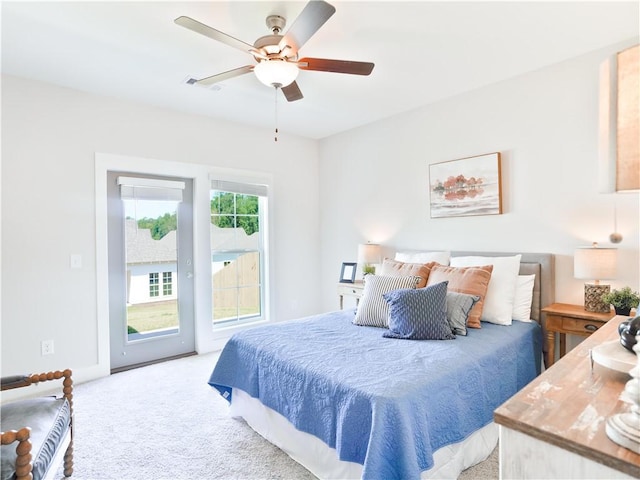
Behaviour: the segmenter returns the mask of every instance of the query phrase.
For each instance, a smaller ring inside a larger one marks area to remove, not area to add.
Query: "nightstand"
[[[364,283],[361,281],[357,281],[353,283],[338,283],[337,292],[338,292],[340,309],[343,310],[343,302],[344,296],[354,297],[357,305],[363,293],[364,287]]]
[[[595,332],[608,321],[615,316],[615,312],[605,313],[598,313],[586,311],[583,306],[559,303],[554,303],[542,309],[542,312],[546,314],[546,334],[547,358],[545,363],[546,368],[550,368],[555,362],[555,334],[560,334],[560,359],[566,354],[566,334],[584,336],[588,336]]]

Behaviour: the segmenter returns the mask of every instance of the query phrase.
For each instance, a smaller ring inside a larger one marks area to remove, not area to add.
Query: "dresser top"
[[[494,413],[496,423],[573,452],[633,476],[640,477],[640,456],[610,440],[606,434],[605,427],[607,419],[614,414],[630,411],[631,404],[620,401],[620,394],[631,377],[627,374],[608,369],[596,363],[592,364],[589,351],[604,342],[618,339],[617,326],[629,317],[616,316],[497,409]]]

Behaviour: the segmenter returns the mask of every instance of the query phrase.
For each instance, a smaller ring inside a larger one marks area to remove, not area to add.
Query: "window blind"
[[[180,181],[176,181],[156,179],[128,177],[121,176],[117,178],[117,182],[120,187],[120,195],[123,200],[129,200],[133,199],[142,200],[173,201],[181,202],[183,198],[182,194],[185,187],[185,183]]]
[[[267,186],[265,185],[246,183],[242,183],[211,179],[211,189],[214,190],[242,194],[257,196],[262,197],[267,197]]]

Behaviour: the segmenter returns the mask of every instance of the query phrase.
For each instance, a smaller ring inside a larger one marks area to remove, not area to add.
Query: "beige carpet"
[[[209,354],[175,360],[120,373],[94,381],[76,385],[74,391],[75,432],[74,469],[73,480],[130,480],[227,479],[291,479],[302,480],[315,478],[312,474],[257,434],[243,422],[229,417],[226,401],[207,385],[207,381],[218,354]],[[488,460],[462,473],[460,480],[498,479],[497,455],[495,451]],[[63,478],[61,469],[55,478]]]

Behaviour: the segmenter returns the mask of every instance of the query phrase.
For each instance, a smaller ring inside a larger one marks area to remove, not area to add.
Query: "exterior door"
[[[193,261],[193,188],[191,179],[142,175],[124,172],[109,172],[107,177],[108,217],[110,348],[112,371],[195,352]]]

